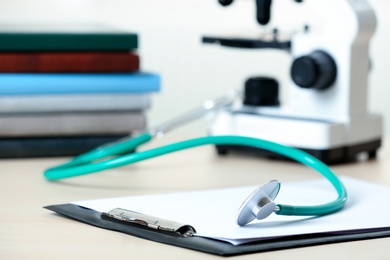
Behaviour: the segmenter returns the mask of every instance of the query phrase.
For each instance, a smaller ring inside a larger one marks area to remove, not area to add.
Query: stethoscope
[[[135,152],[136,148],[152,140],[153,138],[161,136],[170,130],[178,126],[182,125],[202,116],[211,111],[216,111],[229,106],[233,103],[235,95],[229,95],[225,97],[207,101],[201,106],[160,126],[145,132],[135,137],[130,137],[117,142],[104,145],[84,154],[80,155],[65,163],[48,169],[44,173],[44,177],[51,181],[83,175],[126,165],[170,153],[199,146],[212,144],[215,145],[232,145],[249,146],[266,150],[283,155],[311,168],[323,175],[333,186],[337,192],[338,196],[335,200],[325,204],[310,206],[297,206],[280,204],[276,204],[274,200],[280,189],[280,183],[275,180],[269,182],[256,189],[244,202],[238,210],[237,224],[241,226],[245,225],[255,219],[263,219],[274,213],[278,215],[313,216],[330,214],[342,209],[346,202],[347,198],[347,193],[345,188],[337,176],[324,163],[312,156],[300,150],[269,141],[256,138],[241,136],[208,136],[187,140],[140,152]]]

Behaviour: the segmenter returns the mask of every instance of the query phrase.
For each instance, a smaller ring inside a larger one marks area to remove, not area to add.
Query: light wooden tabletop
[[[47,205],[67,203],[73,201],[111,197],[230,187],[259,184],[277,178],[283,182],[320,178],[317,173],[296,163],[263,159],[258,157],[233,153],[225,157],[218,156],[213,147],[207,146],[184,151],[149,160],[132,165],[99,173],[56,182],[47,182],[42,175],[44,169],[65,161],[67,158],[11,159],[0,160],[0,259],[79,259],[83,258],[106,259],[215,259],[220,257],[172,246],[156,243],[116,232],[104,230],[62,217],[43,208]],[[242,259],[257,259],[262,256],[266,259],[340,259],[390,259],[390,238],[375,239],[283,250],[238,256]],[[376,160],[367,161],[331,167],[336,173],[390,186],[390,145],[388,141],[381,149]],[[174,134],[147,146],[152,147],[180,139],[182,135]]]

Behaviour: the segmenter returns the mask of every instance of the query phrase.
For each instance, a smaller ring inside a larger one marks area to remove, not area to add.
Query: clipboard
[[[231,256],[252,253],[256,253],[277,250],[334,243],[386,237],[390,236],[390,228],[386,228],[362,233],[338,235],[320,234],[303,235],[284,238],[275,239],[271,241],[261,241],[256,243],[244,244],[236,246],[229,243],[211,239],[199,237],[182,237],[168,232],[158,231],[133,224],[124,225],[123,223],[115,222],[104,219],[101,216],[102,213],[72,204],[62,204],[60,205],[52,205],[45,208],[65,216],[97,227],[120,232],[137,237],[160,243],[181,247],[194,250],[221,256]]]
[[[103,212],[72,203],[47,206],[45,208],[72,219],[101,228],[126,234],[160,243],[222,256],[231,256],[252,253],[256,253],[277,250],[342,242],[388,237],[390,236],[390,225],[386,225],[371,227],[367,227],[350,230],[343,232],[317,232],[301,234],[275,237],[268,239],[263,239],[235,245],[231,243],[213,238],[197,236],[184,236],[174,229],[170,230],[159,229],[154,226],[149,227],[143,223],[134,223],[123,219],[113,217],[113,212]],[[383,212],[377,212],[374,214],[384,214],[387,219],[390,215],[390,207],[386,207]],[[390,194],[390,189],[386,187],[381,187],[385,192]],[[119,217],[121,215],[121,210],[113,209]],[[374,188],[380,185],[368,184]],[[196,233],[197,226],[192,226]],[[151,223],[155,223],[152,221],[145,221]],[[355,207],[358,205],[355,200]],[[366,193],[364,197],[368,197]],[[142,219],[142,217],[136,219]],[[128,209],[123,210],[128,211]]]

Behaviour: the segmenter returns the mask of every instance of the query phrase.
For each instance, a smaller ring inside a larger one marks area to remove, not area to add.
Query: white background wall
[[[254,10],[254,0],[236,0],[234,4],[227,8],[221,7],[216,0],[200,0],[194,1],[174,0],[35,0],[0,0],[0,22],[13,23],[59,23],[100,22],[140,34],[140,47],[138,51],[141,57],[142,70],[156,72],[162,75],[163,81],[162,91],[153,97],[153,106],[149,113],[150,126],[154,126],[169,119],[180,111],[185,111],[197,105],[204,100],[221,95],[234,88],[241,88],[246,78],[253,75],[266,75],[276,77],[282,85],[282,103],[286,98],[286,90],[288,86],[290,58],[287,53],[273,50],[241,50],[201,44],[201,35],[210,34],[259,33],[260,27],[255,23]],[[378,27],[371,44],[372,70],[370,76],[369,103],[370,109],[385,116],[385,132],[390,135],[390,35],[390,0],[369,0],[377,14]],[[311,6],[295,4],[292,0],[274,0],[274,7],[273,23],[280,25],[287,29],[293,29],[305,16],[299,14]],[[313,5],[317,0],[305,0]],[[334,19],[331,13],[325,15],[330,19]]]

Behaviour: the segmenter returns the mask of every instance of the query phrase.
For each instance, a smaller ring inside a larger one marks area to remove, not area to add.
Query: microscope
[[[203,43],[212,43],[235,48],[246,48],[255,50],[271,48],[290,53],[291,58],[290,71],[290,82],[288,88],[287,102],[279,102],[279,84],[276,79],[265,76],[251,77],[245,83],[242,102],[226,109],[217,114],[209,129],[209,135],[236,135],[254,137],[271,141],[294,147],[307,152],[328,164],[352,162],[366,158],[375,158],[381,145],[382,133],[382,116],[368,112],[368,77],[370,69],[369,48],[370,40],[376,28],[376,18],[373,10],[366,0],[315,0],[314,8],[318,8],[322,12],[327,12],[329,19],[319,30],[312,30],[309,23],[304,25],[287,40],[279,37],[280,29],[273,29],[270,35],[249,39],[243,38],[203,37]],[[268,24],[271,20],[272,0],[255,0],[257,22],[262,26]],[[254,150],[246,147],[217,145],[218,154],[225,154],[232,150]],[[279,158],[271,152],[255,149],[256,153],[269,158]],[[232,4],[233,0],[218,0],[223,7]],[[306,4],[305,1],[294,0],[299,5]]]

